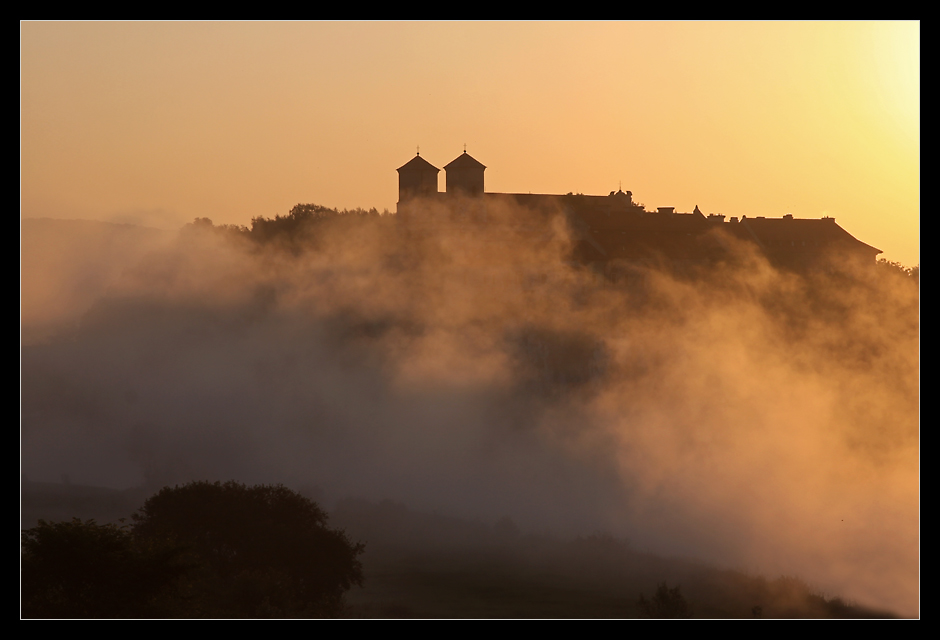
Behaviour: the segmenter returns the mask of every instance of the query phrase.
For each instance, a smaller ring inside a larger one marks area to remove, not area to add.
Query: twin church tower
[[[438,194],[438,175],[440,170],[422,158],[419,152],[412,160],[397,169],[399,176],[399,199],[398,206],[401,211],[402,204],[419,197],[432,197]],[[481,196],[484,192],[484,172],[486,167],[464,151],[462,155],[443,167],[446,173],[446,185],[445,190],[447,194],[459,194],[467,196]]]

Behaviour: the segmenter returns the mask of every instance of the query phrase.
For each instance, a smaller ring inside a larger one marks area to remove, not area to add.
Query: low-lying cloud
[[[562,217],[493,209],[486,223],[455,223],[429,204],[425,221],[403,226],[392,216],[341,219],[318,227],[306,250],[253,243],[232,230],[189,227],[167,248],[149,248],[111,279],[91,307],[64,330],[24,347],[22,365],[22,468],[30,478],[123,487],[213,478],[319,488],[326,501],[351,496],[402,501],[413,507],[494,521],[509,514],[522,528],[570,533],[601,530],[628,537],[638,549],[686,555],[766,574],[791,573],[859,602],[917,615],[919,603],[919,370],[917,286],[905,279],[839,262],[835,274],[802,277],[776,270],[743,245],[731,260],[695,277],[624,264],[615,280],[567,260],[573,240]],[[24,289],[23,335],[28,337],[30,317],[47,317]],[[74,261],[61,271],[63,281],[88,258],[76,249]]]

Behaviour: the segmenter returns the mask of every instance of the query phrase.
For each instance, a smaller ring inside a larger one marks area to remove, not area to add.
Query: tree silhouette
[[[180,615],[222,617],[313,617],[338,615],[342,611],[344,593],[351,587],[362,583],[362,568],[358,557],[364,550],[363,544],[352,544],[342,531],[326,528],[327,516],[315,503],[281,485],[248,487],[234,482],[221,483],[195,482],[181,487],[165,488],[147,500],[134,517],[133,533],[139,539],[156,543],[183,545],[200,566],[181,587],[180,602],[188,603]]]
[[[637,603],[638,608],[644,617],[653,618],[691,618],[691,610],[681,591],[681,584],[670,589],[665,582],[659,585],[656,592],[651,601],[647,601],[642,593]]]
[[[360,559],[364,545],[350,543],[344,532],[326,527],[327,515],[312,501],[280,485],[250,487],[233,482],[196,482],[163,490],[148,499],[133,516],[133,526],[99,525],[92,520],[51,523],[40,520],[38,526],[22,532],[21,551],[22,616],[32,618],[227,617],[334,617],[343,612],[343,596],[348,589],[363,582]]]

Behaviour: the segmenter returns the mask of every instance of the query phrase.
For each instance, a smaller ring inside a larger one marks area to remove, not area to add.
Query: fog
[[[131,252],[77,237],[54,266],[36,267],[47,236],[23,225],[21,469],[30,479],[118,487],[155,486],[199,479],[281,483],[315,493],[327,506],[343,497],[389,498],[417,508],[491,522],[508,515],[524,530],[571,534],[603,531],[627,538],[636,549],[685,556],[765,575],[797,575],[826,592],[912,616],[919,612],[919,329],[917,284],[838,259],[831,274],[803,277],[775,270],[747,246],[735,247],[732,259],[694,277],[637,265],[616,265],[616,278],[571,262],[572,237],[563,217],[490,206],[486,223],[452,220],[431,202],[407,226],[391,216],[335,220],[299,243],[258,245],[235,231],[191,225],[169,240],[136,244]],[[78,272],[95,274],[95,286],[71,287]]]

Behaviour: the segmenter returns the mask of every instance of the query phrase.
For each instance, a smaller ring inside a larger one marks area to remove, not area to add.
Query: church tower
[[[472,196],[481,196],[484,192],[484,172],[486,167],[472,157],[464,150],[463,154],[444,167],[446,174],[446,192],[452,195],[456,193]]]
[[[414,158],[396,170],[399,174],[399,212],[402,204],[416,197],[426,196],[438,193],[438,174],[440,170],[432,165],[417,154]]]

